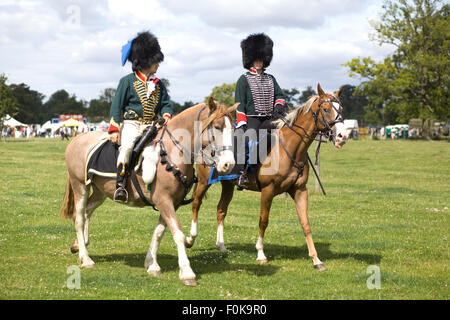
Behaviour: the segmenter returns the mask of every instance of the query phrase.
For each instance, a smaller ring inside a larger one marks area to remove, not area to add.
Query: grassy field
[[[198,278],[198,287],[184,287],[178,279],[177,251],[170,232],[166,232],[161,244],[158,260],[163,272],[160,278],[150,277],[142,265],[159,215],[149,208],[134,209],[107,201],[94,213],[91,223],[90,257],[96,262],[96,268],[81,271],[81,289],[67,288],[68,267],[76,265],[78,256],[70,254],[69,247],[75,236],[73,222],[59,218],[59,209],[63,196],[66,179],[64,152],[67,143],[57,139],[39,139],[27,141],[18,139],[0,142],[0,299],[288,299],[449,299],[449,249],[448,242],[450,219],[450,142],[400,141],[351,141],[340,151],[328,144],[323,146],[321,154],[322,175],[327,197],[310,192],[309,213],[313,235],[318,253],[328,270],[324,272],[314,271],[291,198],[278,197],[274,200],[265,239],[265,251],[270,263],[260,266],[256,261],[255,245],[258,233],[259,209],[259,194],[247,191],[236,192],[225,223],[225,241],[230,253],[222,254],[215,248],[216,228],[215,210],[220,192],[219,185],[213,185],[200,213],[198,242],[188,252],[192,267]],[[366,272],[370,266],[379,266],[382,288],[369,290],[366,283],[371,274]],[[185,234],[189,232],[191,216],[190,205],[177,211]],[[309,190],[314,190],[312,176]]]

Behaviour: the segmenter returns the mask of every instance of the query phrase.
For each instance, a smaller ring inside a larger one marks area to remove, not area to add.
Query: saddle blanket
[[[100,176],[106,178],[116,179],[117,173],[117,160],[119,152],[119,146],[115,143],[113,143],[109,140],[103,140],[94,146],[88,153],[87,160],[85,180],[86,185],[88,185],[92,182],[90,178],[94,175]]]

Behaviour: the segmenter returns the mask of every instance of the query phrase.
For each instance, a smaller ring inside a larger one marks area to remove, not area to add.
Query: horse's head
[[[211,97],[210,97],[207,105],[209,110],[209,118],[203,123],[202,130],[202,147],[207,147],[210,149],[211,155],[216,165],[218,172],[223,173],[229,173],[234,168],[235,163],[232,145],[233,137],[233,129],[231,113],[237,109],[239,103],[229,108],[220,104]]]
[[[325,93],[319,83],[317,89],[318,93],[317,106],[315,109],[311,108],[313,114],[316,122],[317,129],[322,132],[329,133],[333,140],[335,147],[339,149],[345,144],[349,137],[347,132],[344,127],[343,108],[339,99],[343,90],[342,86],[339,90],[332,94]]]

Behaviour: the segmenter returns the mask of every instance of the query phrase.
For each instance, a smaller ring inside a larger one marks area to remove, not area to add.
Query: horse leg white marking
[[[85,212],[87,201],[88,196],[87,191],[84,186],[79,189],[81,189],[80,196],[79,200],[75,203],[76,213],[75,226],[79,251],[79,262],[82,267],[90,268],[95,266],[94,261],[89,257],[88,252],[86,248],[86,243],[84,235],[85,229],[85,223],[86,219]]]
[[[187,237],[186,239],[186,243],[190,246],[192,246],[194,244],[195,240],[198,235],[198,222],[193,220],[192,219],[190,233],[190,237]]]
[[[224,241],[224,228],[223,221],[218,223],[217,232],[217,236],[216,245],[219,250],[223,253],[227,253],[228,251],[225,246]]]
[[[263,263],[267,262],[267,259],[264,253],[263,248],[263,237],[259,236],[256,244],[257,254],[257,261]]]
[[[146,256],[145,263],[145,267],[150,275],[156,276],[161,274],[161,269],[157,262],[157,253],[163,236],[166,229],[166,224],[160,216],[158,224],[155,229],[152,238],[149,249]]]
[[[185,236],[181,230],[177,229],[173,234],[173,237],[178,249],[178,261],[180,270],[179,275],[180,280],[184,281],[185,280],[195,280],[196,277],[191,267],[190,268],[190,263],[186,253],[186,249],[184,244],[185,240]]]

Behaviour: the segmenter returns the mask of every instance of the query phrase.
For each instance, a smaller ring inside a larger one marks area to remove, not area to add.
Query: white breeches
[[[144,130],[148,125],[143,124],[139,121],[135,120],[124,120],[124,121],[121,127],[121,145],[119,149],[119,153],[117,163],[117,167],[121,164],[128,164],[129,162],[132,151],[132,149],[137,138],[141,136]]]

